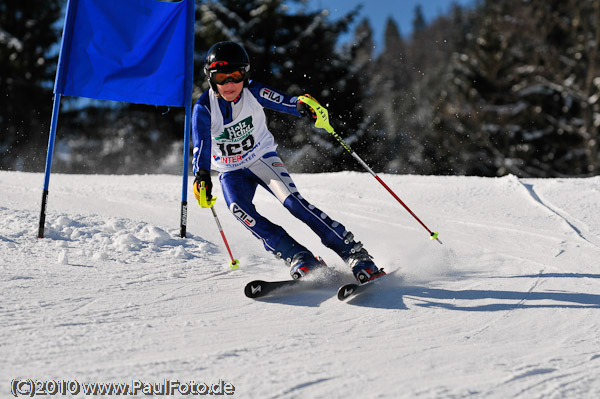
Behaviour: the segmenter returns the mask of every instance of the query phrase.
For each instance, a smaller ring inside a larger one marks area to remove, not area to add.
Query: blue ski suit
[[[220,97],[211,89],[204,92],[194,106],[192,115],[193,167],[194,173],[201,169],[219,171],[220,181],[226,204],[235,217],[261,241],[266,249],[290,263],[295,253],[308,250],[292,238],[285,229],[259,214],[252,202],[259,184],[276,197],[293,215],[311,228],[320,238],[323,244],[337,253],[345,260],[352,246],[352,238],[343,225],[332,219],[301,196],[289,173],[277,153],[274,138],[267,127],[264,108],[298,116],[302,116],[296,109],[297,98],[273,89],[255,81],[251,81],[236,100],[229,102]]]

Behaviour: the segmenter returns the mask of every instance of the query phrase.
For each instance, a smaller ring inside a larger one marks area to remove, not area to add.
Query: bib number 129
[[[218,147],[223,156],[231,156],[240,155],[247,151],[251,150],[254,147],[255,143],[254,137],[251,133],[250,135],[240,142],[238,143],[217,143]]]

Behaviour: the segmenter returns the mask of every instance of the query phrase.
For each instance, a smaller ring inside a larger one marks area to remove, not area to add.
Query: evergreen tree
[[[444,84],[448,61],[453,53],[459,45],[463,24],[459,6],[453,9],[452,18],[439,17],[430,24],[413,33],[408,41],[402,41],[391,24],[386,37],[386,46],[379,61],[383,65],[392,65],[395,71],[394,78],[395,84],[387,86],[392,88],[381,100],[380,109],[386,110],[385,124],[393,129],[388,133],[394,137],[392,151],[387,158],[389,171],[404,173],[435,173],[437,169],[435,142],[431,141],[436,104],[441,94],[445,89]],[[391,101],[384,103],[386,98]]]
[[[56,56],[53,51],[59,38],[59,32],[55,24],[59,17],[63,0],[30,0],[26,2],[13,0],[4,0],[0,5],[0,86],[3,94],[0,98],[0,169],[30,170],[43,168],[45,156],[43,149],[47,142],[52,103],[52,90],[56,64]]]
[[[359,69],[370,65],[372,61],[373,51],[375,47],[373,39],[373,31],[367,18],[364,18],[355,30],[351,46],[351,50],[353,53],[354,64]]]
[[[417,5],[414,9],[414,15],[412,23],[413,32],[414,34],[418,34],[424,30],[427,24],[426,24],[421,5]]]
[[[413,89],[412,79],[414,74],[410,64],[408,51],[397,24],[392,18],[388,18],[384,35],[384,47],[382,52],[373,64],[372,70],[369,74],[369,100],[367,104],[368,115],[378,121],[375,134],[378,139],[379,147],[374,149],[373,164],[379,169],[390,172],[412,173],[416,171],[414,167],[414,158],[418,152],[419,143],[414,134],[413,125],[416,104]]]
[[[446,96],[440,100],[436,127],[439,148],[462,148],[460,153],[444,157],[438,152],[441,170],[470,174],[497,175],[512,173],[521,176],[559,176],[597,173],[597,143],[598,125],[594,126],[597,110],[598,87],[593,84],[598,57],[597,22],[597,2],[572,2],[533,0],[527,3],[514,0],[500,3],[488,1],[483,4],[474,33],[469,36],[465,51],[454,56]]]

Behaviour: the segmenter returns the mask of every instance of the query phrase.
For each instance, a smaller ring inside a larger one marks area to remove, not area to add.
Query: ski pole
[[[328,113],[327,109],[321,106],[316,100],[309,96],[299,96],[298,99],[311,107],[315,111],[316,117],[315,127],[324,129],[335,137],[338,142],[388,191],[426,230],[430,235],[430,240],[435,240],[442,244],[438,237],[439,233],[431,231],[416,215],[390,188],[351,148],[335,131],[329,122]]]
[[[211,210],[223,240],[228,252],[231,259],[229,266],[233,269],[235,269],[239,267],[239,261],[233,257],[231,250],[229,246],[222,227],[215,211],[214,206],[209,207]]]
[[[206,199],[206,192],[205,183],[201,182],[200,194],[198,193],[195,184],[194,187],[194,193],[198,201],[198,203],[201,208],[205,208],[209,207],[211,210],[218,228],[223,240],[231,260],[229,264],[230,268],[235,269],[239,267],[239,261],[235,259],[232,253],[228,243],[221,224],[219,220],[215,209],[214,208],[214,204],[217,198],[214,196],[209,200]]]

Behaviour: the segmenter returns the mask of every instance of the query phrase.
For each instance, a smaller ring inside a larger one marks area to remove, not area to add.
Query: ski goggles
[[[214,71],[210,73],[210,78],[212,82],[219,85],[223,85],[229,82],[238,83],[242,82],[246,78],[246,73],[245,69],[235,70],[230,72]]]

